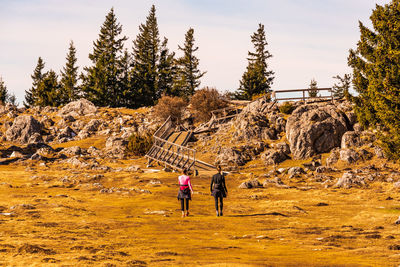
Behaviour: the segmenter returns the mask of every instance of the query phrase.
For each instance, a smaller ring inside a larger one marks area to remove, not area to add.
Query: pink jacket
[[[185,175],[182,175],[178,177],[179,182],[180,186],[181,191],[182,190],[185,189],[186,185],[187,186],[189,186],[190,190],[193,192],[192,186],[190,181],[190,177]],[[185,186],[181,186],[184,185],[185,185]]]

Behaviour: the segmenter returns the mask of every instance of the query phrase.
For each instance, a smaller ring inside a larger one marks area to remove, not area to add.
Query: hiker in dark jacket
[[[211,191],[211,195],[214,196],[215,202],[216,215],[219,216],[223,216],[223,200],[227,195],[227,190],[225,182],[225,178],[221,171],[221,167],[217,165],[217,169],[218,173],[214,175],[213,176],[211,180],[210,191]],[[219,211],[218,207],[218,198],[220,203],[219,207],[220,209]]]

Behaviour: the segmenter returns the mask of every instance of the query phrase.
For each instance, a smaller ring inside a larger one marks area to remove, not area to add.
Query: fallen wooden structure
[[[186,146],[193,134],[193,131],[176,131],[177,125],[172,120],[170,116],[159,129],[153,134],[154,141],[153,145],[145,156],[148,160],[149,165],[154,161],[161,165],[178,171],[182,171],[185,169],[194,171],[194,173],[198,173],[200,171],[211,171],[216,168],[212,165],[196,159],[196,151]]]

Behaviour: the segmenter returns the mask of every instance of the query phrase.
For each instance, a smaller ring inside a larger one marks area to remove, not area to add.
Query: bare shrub
[[[203,89],[197,90],[190,100],[191,110],[194,115],[196,121],[201,122],[208,121],[211,117],[211,111],[223,108],[227,106],[227,102],[224,100],[222,98],[218,91],[214,88],[204,87]]]
[[[180,121],[182,116],[183,110],[186,106],[187,104],[183,98],[177,97],[166,96],[164,95],[159,99],[157,104],[154,108],[154,115],[162,120],[166,120],[170,115],[173,120]]]

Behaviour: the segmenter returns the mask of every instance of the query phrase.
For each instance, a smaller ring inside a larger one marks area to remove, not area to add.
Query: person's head
[[[183,170],[183,174],[186,175],[188,174],[188,170],[186,168]]]
[[[222,170],[220,165],[219,165],[215,168],[217,168],[218,173],[221,173]]]

